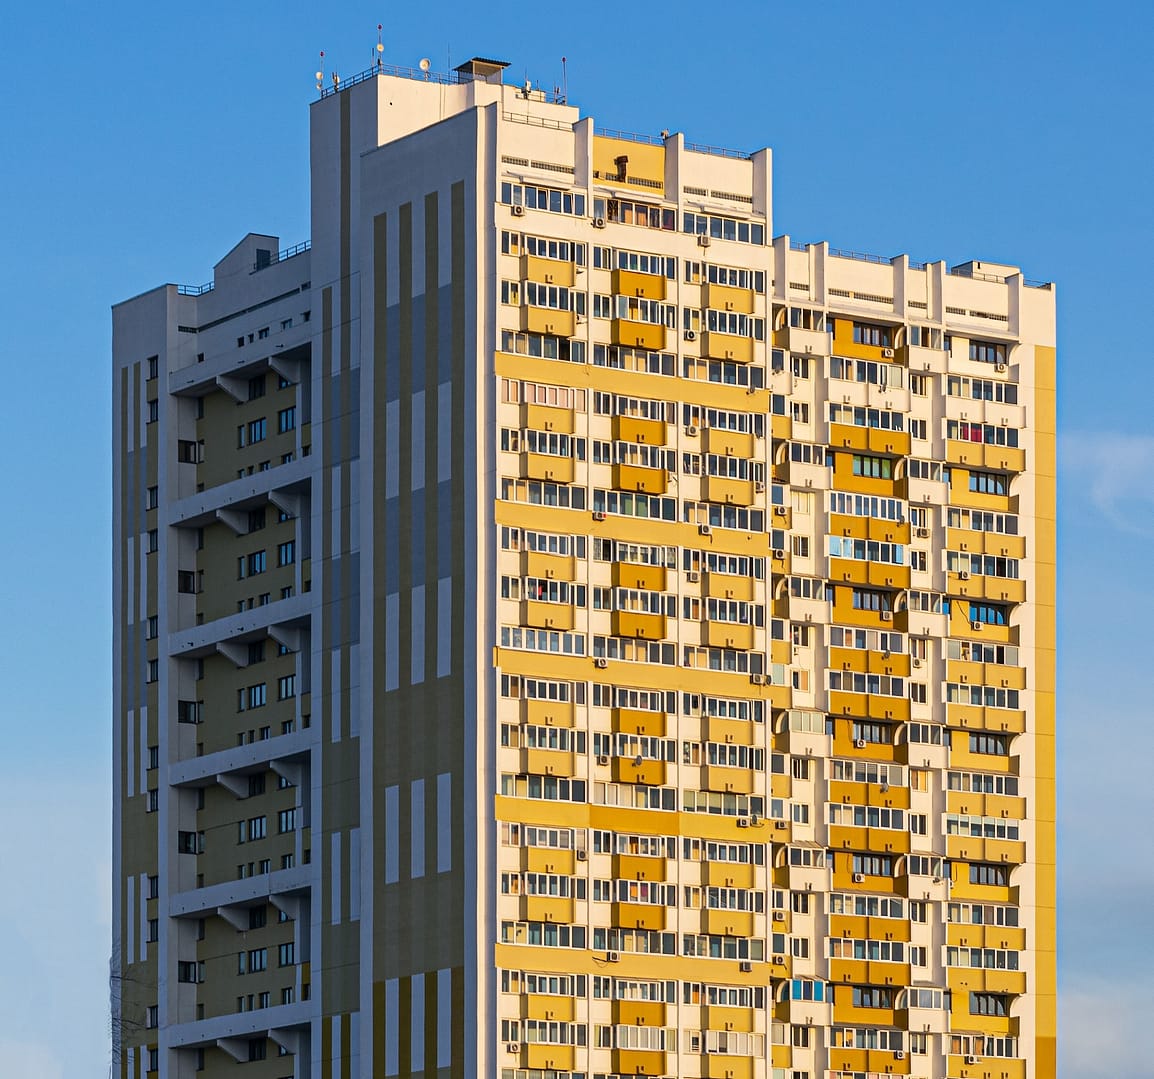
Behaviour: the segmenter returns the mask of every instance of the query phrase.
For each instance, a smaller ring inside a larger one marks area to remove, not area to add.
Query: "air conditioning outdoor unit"
[[[773,549],[773,558],[779,560],[783,559],[785,554],[784,549]]]
[[[911,662],[914,668],[920,668],[922,665],[922,661],[920,658],[914,657]]]
[[[575,851],[577,861],[587,861],[587,851],[583,849]]]
[[[523,205],[513,204],[511,208],[512,215],[516,217],[520,217],[524,215],[525,209]]]
[[[697,335],[696,331],[692,330],[686,330],[684,333],[684,340],[691,342],[696,341]]]
[[[852,877],[852,882],[857,884],[864,883],[864,875],[860,873],[855,873]]]
[[[783,517],[787,515],[787,510],[785,506],[774,506],[774,515]]]
[[[594,521],[606,521],[606,513],[602,511],[594,511],[592,515]]]
[[[705,234],[699,234],[697,237],[697,245],[704,248],[711,246],[711,238]]]
[[[599,657],[595,659],[595,667],[598,669],[606,669],[608,665],[607,659]]]
[[[686,578],[689,583],[698,583],[700,580],[700,573],[697,571],[687,571]]]
[[[739,828],[749,828],[749,820],[743,817],[741,818],[737,818],[736,823]]]
[[[930,538],[930,529],[922,527],[916,530],[916,536],[919,538]]]
[[[754,685],[765,685],[765,680],[764,675],[755,673],[750,675],[750,682]]]
[[[609,763],[609,756],[603,754],[597,756],[597,764],[603,766],[607,766]]]
[[[610,951],[606,953],[606,961],[611,963],[615,963],[619,961],[619,954],[615,951]]]
[[[707,536],[711,535],[712,531],[711,526],[707,524],[700,524],[699,527],[699,534]]]
[[[698,435],[699,431],[698,427],[694,424],[690,424],[685,429],[685,434],[690,437],[695,437]]]
[[[883,347],[881,351],[883,358],[893,358],[895,354],[894,348]]]
[[[971,574],[967,571],[959,571],[958,575],[958,579],[964,581],[969,580]]]
[[[867,745],[866,741],[863,739],[857,739],[854,744],[856,749],[865,749]]]
[[[1007,365],[1004,363],[997,363],[996,366],[996,370],[1000,373],[1004,373],[1007,369]]]
[[[893,618],[892,611],[880,611],[880,620],[883,622],[891,622]]]
[[[756,493],[764,493],[765,489],[765,485],[764,481],[755,481],[754,488]]]
[[[507,1043],[506,1048],[507,1053],[512,1054],[519,1054],[521,1050],[521,1047],[519,1043]]]
[[[773,920],[776,922],[781,922],[785,921],[785,912],[781,910],[775,910],[773,913]]]
[[[592,221],[593,227],[599,229],[604,229],[606,226],[606,220],[602,217],[595,217]]]
[[[749,961],[741,961],[739,969],[743,973],[752,973],[753,969],[753,964]]]

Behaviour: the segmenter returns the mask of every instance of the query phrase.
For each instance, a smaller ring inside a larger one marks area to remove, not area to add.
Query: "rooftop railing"
[[[333,84],[322,88],[320,97],[324,98],[380,75],[386,75],[445,85],[454,85],[466,80],[457,72],[445,73],[421,70],[417,68],[379,63],[373,67],[347,78],[337,77]]]
[[[311,249],[311,241],[306,240],[276,253],[275,257],[271,258],[268,262],[258,262],[253,264],[253,273],[308,251]]]
[[[177,285],[177,291],[179,295],[190,296],[200,296],[213,290],[216,284],[211,281],[201,285]]]

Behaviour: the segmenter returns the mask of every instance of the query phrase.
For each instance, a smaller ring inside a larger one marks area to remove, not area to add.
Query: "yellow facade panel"
[[[702,498],[708,501],[745,506],[752,506],[756,500],[755,484],[751,481],[710,476],[701,478]]]
[[[666,1021],[666,1005],[662,1002],[653,1001],[613,1000],[611,1013],[614,1024],[634,1026],[663,1027]]]
[[[668,475],[665,470],[617,463],[613,468],[613,485],[617,490],[634,491],[655,494],[664,494],[668,488]]]
[[[575,285],[575,267],[573,262],[536,256],[525,253],[521,257],[520,264],[521,278],[525,280],[571,288]]]
[[[755,451],[755,439],[753,434],[727,430],[722,428],[706,428],[703,434],[703,449],[707,452],[723,456],[746,458],[753,458]]]
[[[526,402],[521,405],[521,424],[523,428],[541,431],[574,434],[576,425],[575,413],[572,409]]]
[[[708,598],[731,599],[748,602],[754,599],[755,582],[752,578],[739,576],[732,574],[714,573],[706,572],[703,591]]]
[[[612,904],[611,917],[614,925],[626,928],[636,928],[654,931],[664,931],[666,923],[666,908],[653,903],[624,903],[616,902]]]
[[[731,311],[746,314],[754,314],[756,293],[751,289],[746,289],[707,282],[704,286],[703,298],[705,307],[716,310]]]
[[[725,862],[706,862],[703,867],[703,883],[709,886],[724,887],[750,888],[754,886],[755,874],[754,867],[747,863]]]
[[[667,636],[665,616],[627,611],[614,611],[611,618],[612,632],[616,636],[649,640],[661,640]]]
[[[708,716],[703,720],[702,729],[703,737],[708,741],[722,743],[729,743],[743,745],[756,745],[757,735],[754,724],[750,721],[727,719],[714,716]]]
[[[531,1069],[560,1070],[569,1071],[575,1066],[576,1052],[573,1046],[536,1043],[530,1043],[522,1048],[523,1063]]]
[[[618,879],[661,882],[666,880],[666,859],[648,856],[621,854],[615,854],[612,861],[614,877]]]
[[[577,774],[576,754],[548,749],[522,749],[522,770],[529,774],[564,777],[571,777]]]
[[[706,331],[701,334],[701,355],[711,358],[746,364],[753,362],[755,355],[755,343],[753,338],[724,333]]]
[[[576,998],[558,995],[526,994],[521,998],[524,1002],[522,1016],[526,1018],[572,1022],[576,1017]]]
[[[728,1054],[710,1053],[702,1057],[702,1079],[754,1079],[755,1073],[755,1062],[753,1058],[746,1056],[739,1056]]]
[[[568,631],[573,629],[575,619],[573,606],[566,604],[525,600],[521,604],[521,621],[522,625]]]
[[[523,575],[540,578],[574,581],[576,576],[575,559],[571,556],[556,555],[533,551],[523,551],[521,557],[522,571]]]
[[[616,268],[612,273],[612,289],[614,294],[633,297],[638,297],[656,300],[666,300],[667,280],[664,276]]]
[[[619,708],[612,711],[612,728],[614,732],[630,733],[661,737],[665,736],[667,723],[666,714],[659,712]]]
[[[614,586],[632,589],[642,589],[652,591],[665,591],[667,584],[667,571],[665,567],[635,563],[615,562],[612,566],[612,580]]]
[[[574,920],[574,901],[570,898],[547,896],[533,896],[527,895],[521,897],[521,917],[526,920],[568,924]]]
[[[559,483],[572,483],[575,476],[575,463],[573,458],[524,452],[520,456],[520,465],[521,477]]]
[[[708,646],[744,650],[748,650],[753,647],[754,639],[754,630],[752,626],[731,622],[715,622],[703,622],[702,641]]]
[[[622,319],[614,319],[611,323],[611,334],[612,342],[617,345],[654,351],[664,350],[666,345],[666,328],[660,324]]]
[[[651,445],[665,445],[668,440],[668,427],[663,421],[627,416],[614,416],[612,422],[613,436],[615,440]]]
[[[575,315],[572,311],[525,305],[521,306],[521,331],[565,337],[574,337],[576,322]]]

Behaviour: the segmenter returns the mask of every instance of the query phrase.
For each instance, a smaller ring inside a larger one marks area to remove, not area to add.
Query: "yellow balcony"
[[[703,721],[703,737],[708,741],[744,745],[755,745],[755,728],[753,723],[749,721],[707,716]]]
[[[1003,535],[995,533],[983,533],[967,529],[947,528],[945,545],[948,550],[967,552],[1022,559],[1026,556],[1026,544],[1025,537]]]
[[[994,862],[1016,865],[1025,862],[1025,844],[1020,841],[977,838],[953,835],[946,837],[946,847],[947,857],[961,861]]]
[[[702,911],[702,927],[704,932],[708,933],[747,937],[752,935],[754,930],[754,916],[751,912],[743,911],[707,909]]]
[[[703,1069],[702,1074],[703,1079],[752,1079],[755,1074],[754,1067],[754,1058],[746,1056],[740,1056],[725,1054],[709,1053],[702,1058]]]
[[[613,710],[612,721],[613,732],[629,733],[663,737],[666,732],[666,717],[664,713],[645,710],[638,710],[619,708]]]
[[[666,1006],[663,1002],[624,1000],[614,1000],[612,1004],[612,1020],[614,1024],[637,1026],[663,1027],[666,1020]]]
[[[575,871],[575,856],[572,850],[538,847],[522,847],[522,863],[523,869],[530,872],[559,874],[572,876]]]
[[[522,749],[522,768],[524,772],[540,775],[571,777],[576,774],[576,762],[574,753],[547,749]]]
[[[665,1074],[665,1053],[661,1051],[615,1049],[612,1053],[612,1070],[620,1075],[646,1075],[659,1076]]]
[[[613,485],[617,490],[635,491],[656,494],[664,494],[668,487],[668,474],[664,469],[660,469],[622,464],[615,464],[613,468]]]
[[[1013,472],[1025,472],[1025,451],[1019,448],[988,445],[985,449],[985,467],[993,470]]]
[[[666,635],[666,620],[663,615],[624,611],[613,611],[611,619],[611,631],[616,636],[654,640],[664,639]]]
[[[618,268],[612,271],[612,289],[614,294],[619,295],[657,300],[664,300],[666,296],[667,279],[663,276]]]
[[[667,428],[665,422],[628,416],[615,416],[612,422],[613,437],[617,440],[652,445],[665,445],[667,441]]]
[[[522,551],[521,563],[523,575],[540,578],[573,581],[575,577],[575,559],[571,556],[555,555],[532,551]]]
[[[706,452],[719,455],[746,458],[753,458],[755,450],[755,439],[752,434],[738,432],[717,428],[705,428],[703,448]]]
[[[522,253],[520,266],[522,279],[541,283],[557,285],[562,287],[573,288],[575,281],[575,268],[573,262],[539,257]]]
[[[575,475],[575,464],[572,458],[522,452],[520,464],[522,478],[561,483],[572,483]]]
[[[574,1067],[576,1058],[575,1049],[571,1046],[535,1043],[526,1045],[523,1050],[523,1061],[526,1066],[532,1069],[557,1070],[569,1071]]]
[[[651,591],[664,591],[666,587],[666,571],[665,567],[634,563],[625,563],[617,562],[612,565],[612,583],[617,587],[643,589]]]
[[[556,995],[528,994],[523,998],[522,1016],[525,1018],[564,1021],[574,1021],[576,1013],[576,1002],[574,998]]]
[[[754,314],[756,293],[751,289],[709,283],[704,286],[704,306],[715,310],[730,311],[745,314]]]
[[[755,773],[749,769],[705,765],[703,786],[706,790],[741,794],[752,794],[755,789]]]
[[[979,925],[952,923],[946,926],[946,945],[965,948],[993,948],[1009,950],[1024,950],[1026,946],[1026,932],[1025,928],[993,925]]]
[[[572,630],[574,626],[574,609],[568,604],[524,600],[521,604],[521,621],[523,625],[541,628],[556,629],[566,631]]]
[[[576,323],[575,314],[571,311],[522,305],[521,310],[521,329],[526,332],[537,333],[567,337],[572,337],[575,332]]]
[[[772,438],[776,441],[785,441],[792,438],[792,417],[785,415],[780,415],[776,414],[771,417],[771,430]]]
[[[568,434],[575,433],[575,414],[572,409],[524,402],[521,406],[521,424],[523,428]]]
[[[1000,1079],[1026,1079],[1026,1060],[1017,1059],[977,1057],[977,1064],[966,1064],[968,1057],[957,1055],[947,1055],[946,1075],[957,1076],[961,1079],[984,1079],[988,1076],[996,1076]]]
[[[659,324],[620,319],[613,319],[611,325],[611,338],[613,344],[655,351],[664,350],[666,341],[666,328]]]
[[[617,757],[613,759],[613,765],[612,774],[615,781],[652,786],[659,786],[665,784],[666,770],[665,763],[661,761],[645,759],[639,764],[635,764],[632,758]]]
[[[706,886],[723,887],[753,888],[755,876],[753,865],[746,863],[724,862],[708,862],[703,865],[703,879]]]
[[[742,363],[752,363],[755,353],[753,339],[732,334],[706,331],[701,334],[701,349],[702,355],[710,358]]]
[[[521,917],[526,920],[559,923],[572,923],[574,919],[574,901],[570,898],[547,896],[527,896],[521,896]]]
[[[704,1024],[708,1029],[719,1030],[730,1030],[744,1032],[752,1032],[756,1031],[757,1013],[753,1008],[712,1006],[704,1005]]]
[[[730,574],[712,573],[706,572],[704,593],[708,598],[727,599],[749,602],[754,599],[754,579],[747,577],[742,577]]]
[[[702,497],[707,501],[745,506],[752,506],[755,501],[755,487],[752,481],[711,476],[702,477]]]
[[[947,725],[955,727],[959,727],[969,730],[984,730],[1003,733],[1016,734],[1025,733],[1025,710],[987,708],[982,706],[948,703],[946,707]]]
[[[702,641],[706,646],[749,650],[754,646],[754,627],[731,622],[705,621],[702,627]]]
[[[613,924],[625,928],[636,928],[648,930],[664,931],[666,923],[666,908],[655,904],[629,903],[614,902],[612,906],[611,915]]]
[[[642,880],[654,882],[662,882],[666,880],[666,859],[642,855],[614,854],[613,859],[613,874],[615,878],[625,880]]]

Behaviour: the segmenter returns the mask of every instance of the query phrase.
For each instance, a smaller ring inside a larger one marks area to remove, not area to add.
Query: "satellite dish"
[[[429,58],[422,58],[419,62],[419,68],[422,72],[427,73],[429,72],[431,64]]]

